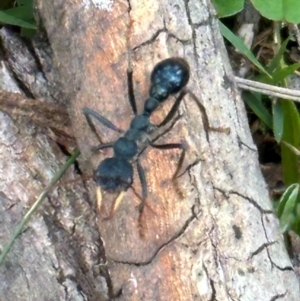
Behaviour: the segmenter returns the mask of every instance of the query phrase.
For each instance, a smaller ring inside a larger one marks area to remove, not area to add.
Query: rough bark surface
[[[134,79],[134,90],[139,112],[148,96],[149,76],[155,63],[170,56],[181,56],[186,58],[191,68],[191,77],[188,87],[202,102],[206,109],[211,126],[229,128],[231,133],[209,131],[208,141],[203,126],[201,113],[188,95],[180,108],[180,117],[168,133],[158,140],[162,143],[183,141],[189,146],[179,183],[183,196],[179,195],[170,180],[175,170],[179,156],[178,152],[149,149],[143,153],[141,161],[146,171],[149,193],[143,219],[144,237],[140,237],[138,227],[138,199],[130,188],[114,218],[105,221],[96,212],[94,187],[91,183],[71,188],[59,188],[50,198],[50,205],[43,206],[40,216],[36,218],[18,241],[1,270],[2,300],[84,300],[84,295],[89,300],[288,300],[299,300],[299,285],[286,251],[258,163],[257,153],[249,131],[244,106],[236,89],[218,28],[218,22],[210,3],[197,1],[106,1],[99,2],[72,0],[49,1],[40,0],[37,8],[47,33],[53,54],[53,64],[56,76],[49,77],[61,102],[68,106],[74,133],[84,159],[80,167],[90,172],[107,154],[91,155],[90,148],[98,143],[81,113],[84,106],[94,109],[123,129],[127,129],[133,116],[128,100],[126,71],[132,67]],[[2,185],[3,224],[13,223],[29,200],[17,190],[12,192]],[[98,131],[105,142],[115,140],[117,135],[99,124]],[[153,117],[153,123],[159,123],[172,104],[171,98]],[[103,212],[108,212],[116,195],[105,193]],[[33,137],[15,132],[22,143]],[[135,190],[140,193],[140,185],[137,176],[134,185]],[[36,170],[49,170],[48,166],[39,166]],[[14,198],[22,200],[17,206]],[[17,145],[4,142],[0,145]],[[11,232],[8,226],[4,233]],[[15,215],[10,215],[13,208]]]

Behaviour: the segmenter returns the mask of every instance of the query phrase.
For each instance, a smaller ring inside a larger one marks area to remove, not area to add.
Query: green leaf
[[[29,5],[21,6],[10,9],[3,11],[2,12],[6,14],[22,20],[25,21],[29,21],[34,20],[32,3],[31,5],[30,3]]]
[[[299,0],[251,0],[253,5],[260,13],[260,14],[269,19],[276,21],[284,21],[292,23],[300,23],[300,17]]]
[[[258,98],[257,93],[247,92],[249,91],[244,91],[242,95],[243,99],[246,103],[257,116],[271,129],[273,128],[272,123],[272,116],[263,104],[261,100],[261,99]]]
[[[33,12],[33,7],[32,0],[29,1],[25,1],[29,3],[28,4],[10,9],[2,11],[0,11],[0,22],[7,24],[9,24],[31,29],[36,29],[34,17]]]
[[[0,22],[7,24],[15,25],[18,26],[26,28],[35,29],[36,29],[36,26],[32,23],[27,22],[20,19],[14,17],[14,16],[7,14],[3,11],[0,11]]]
[[[285,232],[291,228],[294,223],[296,219],[296,215],[297,201],[299,193],[299,184],[294,184],[289,187],[288,188],[281,198],[280,201],[278,208],[277,213],[280,218],[280,223],[282,231]]]
[[[212,0],[212,2],[216,10],[218,15],[220,18],[225,17],[227,17],[235,14],[242,10],[244,6],[244,0],[226,0],[228,1],[220,0]]]
[[[272,60],[267,67],[267,71],[270,73],[271,73],[277,69],[280,65],[280,62],[284,53],[286,49],[286,47],[290,39],[290,37],[289,37],[281,44],[280,48],[273,59]]]
[[[298,69],[300,68],[300,63],[297,63],[290,65],[272,73],[272,78],[270,78],[264,75],[264,76],[260,78],[261,82],[262,82],[275,85],[279,83],[285,79],[288,76],[292,74]]]
[[[277,215],[280,219],[282,215],[283,214],[286,203],[289,199],[291,195],[296,193],[296,196],[299,191],[299,184],[292,184],[287,188],[281,197],[279,201],[278,207],[277,210]]]
[[[280,101],[276,101],[275,104],[274,103],[272,107],[273,113],[273,129],[275,140],[278,142],[276,143],[280,143],[281,140],[283,135],[284,123],[284,117],[283,112]]]
[[[255,57],[251,51],[246,47],[242,40],[231,32],[223,23],[219,21],[220,30],[222,35],[230,42],[235,46],[237,50],[246,56],[259,70],[264,73],[271,77],[270,75],[265,69],[259,62]]]
[[[300,237],[300,204],[298,203],[297,202],[296,209],[296,219],[292,228]]]
[[[285,117],[284,120],[284,130],[283,134],[282,139],[298,149],[300,148],[300,125],[299,114],[294,102],[287,100],[281,100],[281,106]],[[299,163],[297,155],[287,146],[285,144],[281,143],[282,166],[284,178],[284,182],[286,185],[290,185],[294,183],[300,183],[300,178],[298,168]]]

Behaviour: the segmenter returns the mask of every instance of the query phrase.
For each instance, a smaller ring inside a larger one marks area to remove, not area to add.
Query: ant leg
[[[165,125],[170,121],[172,120],[175,114],[178,110],[180,104],[182,100],[187,93],[187,92],[185,89],[181,91],[179,95],[176,99],[171,109],[165,118],[158,126],[159,127],[161,127]]]
[[[100,142],[102,142],[102,141],[96,130],[96,129],[92,121],[91,116],[95,118],[97,120],[102,124],[107,127],[119,133],[124,133],[124,131],[118,128],[110,121],[98,113],[93,110],[86,107],[84,107],[83,110],[83,114],[84,114],[89,125],[91,129],[97,137]]]
[[[172,177],[172,182],[173,182],[177,192],[181,198],[184,198],[184,194],[180,189],[178,186],[177,179],[179,173],[181,169],[182,165],[184,161],[186,150],[186,146],[182,143],[174,143],[158,145],[150,143],[151,146],[155,148],[163,150],[174,149],[179,149],[181,150],[181,154],[178,162],[176,170],[173,176]]]
[[[147,185],[145,173],[143,168],[140,162],[139,161],[138,159],[137,162],[137,168],[139,177],[142,187],[142,197],[144,201],[146,199],[148,194],[147,189]]]
[[[205,108],[198,98],[196,97],[194,93],[189,90],[185,89],[179,94],[179,95],[175,101],[171,109],[165,118],[158,126],[159,127],[166,125],[170,120],[172,120],[179,107],[180,104],[186,94],[189,94],[195,102],[199,109],[202,115],[202,119],[203,125],[206,135],[207,141],[209,141],[209,137],[208,132],[209,130],[213,131],[229,133],[229,129],[228,128],[216,127],[211,127],[209,124],[209,120]]]
[[[139,212],[138,223],[139,233],[142,238],[144,236],[142,224],[142,216],[145,204],[146,199],[148,194],[147,189],[147,183],[145,173],[143,168],[138,159],[137,162],[137,169],[139,177],[142,187],[142,197],[141,202],[139,206]]]
[[[102,143],[96,146],[91,148],[92,152],[98,152],[100,150],[107,148],[113,147],[113,146],[115,142],[110,142],[108,143]]]
[[[127,70],[127,74],[128,92],[128,96],[130,105],[135,116],[136,114],[137,116],[137,108],[134,94],[133,81],[133,73],[132,68],[130,65],[130,70]]]
[[[150,143],[151,146],[158,149],[164,150],[175,149],[179,149],[181,150],[181,154],[178,162],[176,170],[173,176],[172,175],[172,180],[176,179],[182,166],[185,156],[186,150],[186,146],[182,143],[175,143],[165,144],[159,145]]]
[[[205,108],[196,96],[189,90],[184,89],[179,95],[176,99],[171,109],[165,118],[158,126],[159,127],[166,125],[170,120],[172,120],[179,107],[180,104],[186,94],[189,93],[194,101],[195,101],[203,117],[203,123],[206,133],[207,139],[208,137],[208,136],[207,132],[209,128],[210,130],[208,118]]]
[[[83,110],[83,114],[86,116],[87,120],[91,121],[90,116],[94,117],[97,120],[105,126],[119,133],[124,133],[124,131],[115,126],[112,122],[107,119],[106,118],[95,111],[86,107],[84,107]]]
[[[209,120],[205,108],[198,98],[196,97],[194,93],[189,90],[187,90],[187,94],[188,92],[197,105],[202,115],[202,118],[203,124],[206,134],[207,141],[209,141],[209,137],[208,133],[209,129],[211,131],[230,133],[230,129],[229,128],[217,127],[211,127],[209,124]]]
[[[139,211],[141,215],[142,214],[147,196],[148,192],[147,191],[147,185],[145,173],[143,168],[138,159],[137,161],[137,169],[139,177],[142,187],[142,198],[141,203],[139,207]]]

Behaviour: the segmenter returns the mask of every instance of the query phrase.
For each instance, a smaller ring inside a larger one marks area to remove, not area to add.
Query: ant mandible
[[[95,132],[95,128],[91,120],[91,116],[108,128],[109,128],[123,135],[115,141],[107,143],[103,143],[93,148],[94,152],[106,148],[113,148],[114,153],[113,157],[107,158],[101,161],[94,173],[94,179],[97,185],[97,196],[99,209],[101,207],[102,197],[101,188],[108,192],[119,192],[118,196],[115,200],[110,214],[108,218],[112,217],[119,205],[122,199],[124,194],[133,183],[133,163],[136,163],[138,173],[142,188],[142,201],[139,208],[141,217],[147,196],[147,184],[144,170],[139,160],[139,156],[149,145],[162,150],[171,149],[181,149],[181,155],[175,172],[172,178],[173,182],[177,177],[183,162],[185,154],[185,146],[181,143],[174,143],[159,145],[154,144],[149,138],[148,135],[158,128],[165,125],[172,120],[184,96],[189,93],[196,102],[203,115],[203,121],[206,132],[209,127],[208,123],[208,119],[203,106],[198,100],[194,94],[185,89],[190,77],[190,69],[188,64],[185,59],[178,57],[172,57],[164,60],[158,63],[154,68],[151,74],[150,81],[149,97],[145,102],[143,112],[138,115],[134,97],[132,83],[132,72],[128,72],[128,79],[129,101],[135,116],[132,120],[128,129],[124,131],[115,126],[112,122],[96,112],[86,107],[82,110],[91,129]],[[162,122],[156,126],[150,122],[150,116],[170,95],[175,94],[180,92],[170,111]]]

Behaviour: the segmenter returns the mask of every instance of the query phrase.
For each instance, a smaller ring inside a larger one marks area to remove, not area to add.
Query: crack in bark
[[[255,208],[259,210],[261,214],[274,214],[273,210],[268,210],[264,209],[259,205],[258,205],[256,201],[236,191],[230,190],[232,191],[228,191],[228,194],[231,194],[236,195],[242,198],[243,198],[253,205]],[[219,191],[223,191],[221,189],[215,188],[218,189]]]
[[[212,289],[212,294],[210,300],[212,301],[216,300],[216,291],[215,287],[214,282],[210,277],[209,279],[210,285]]]
[[[131,0],[127,0],[128,6],[128,13],[130,17],[130,13],[132,9],[132,7],[130,1]]]
[[[276,243],[277,242],[269,242],[271,243],[266,243],[264,244],[251,254],[250,258],[254,257],[256,255],[265,249],[266,249],[267,255],[272,267],[274,267],[282,271],[295,271],[292,269],[294,268],[290,266],[284,267],[283,268],[278,266],[272,259],[270,253],[268,249],[268,247]]]
[[[280,270],[281,271],[293,271],[294,273],[294,270],[292,266],[281,267],[276,264],[272,261],[273,266]]]
[[[169,38],[173,38],[177,41],[178,41],[184,45],[188,45],[190,43],[190,39],[184,40],[180,39],[173,33],[169,33],[165,23],[165,19],[163,19],[164,28],[159,29],[147,40],[136,46],[131,50],[134,51],[135,51],[145,46],[150,45],[155,42],[155,41],[160,34],[163,33],[167,33],[168,37]],[[127,0],[129,4],[130,8],[131,8],[129,0]],[[189,17],[188,11],[187,14]],[[194,47],[194,52],[195,50],[195,46]],[[130,15],[130,11],[129,9],[129,13]],[[193,37],[196,38],[196,37],[197,36]],[[195,43],[193,44],[195,45]],[[189,23],[190,25],[190,22]]]
[[[261,223],[264,231],[265,237],[268,242],[269,243],[271,244],[271,242],[269,242],[268,235],[267,237],[267,232],[265,227],[263,219],[263,215],[261,215]],[[272,266],[274,265],[274,264],[271,258],[268,248],[266,248],[267,254],[268,257],[270,261]],[[273,243],[275,243],[274,241]]]
[[[209,276],[209,273],[207,268],[204,263],[203,265],[203,269],[209,282],[211,289],[211,295],[209,299],[208,300],[208,301],[212,301],[216,300],[216,291],[213,279],[212,280]]]
[[[186,221],[182,228],[178,231],[178,233],[172,237],[166,242],[161,245],[154,253],[150,259],[144,262],[139,263],[122,261],[115,260],[111,258],[107,258],[107,260],[117,264],[132,265],[137,267],[144,266],[151,264],[161,250],[170,244],[181,236],[185,232],[188,227],[195,219],[195,217],[193,213],[192,216],[188,219]]]
[[[265,237],[268,242],[263,244],[258,249],[251,253],[250,257],[248,258],[250,259],[257,255],[263,251],[266,250],[268,258],[272,266],[282,271],[293,271],[293,267],[290,266],[282,267],[279,266],[272,260],[268,247],[276,243],[276,241],[269,242],[268,237],[264,223],[263,216],[265,214],[273,214],[275,213],[271,210],[266,210],[260,207],[254,200],[244,196],[237,192],[231,191],[228,193],[235,194],[247,200],[256,208],[260,211],[261,215],[261,223],[264,230],[265,236]],[[214,188],[216,189],[223,194],[226,195],[226,192],[218,188]],[[212,241],[212,245],[215,247],[213,243]]]
[[[68,290],[67,286],[62,283],[64,282],[62,282],[60,283],[63,288],[64,292],[65,292],[65,296],[66,296],[65,300],[68,300],[69,298]],[[81,293],[79,289],[78,291]]]
[[[286,291],[284,294],[280,294],[272,297],[270,300],[270,301],[274,301],[285,297],[287,293]]]
[[[181,39],[179,39],[176,35],[172,33],[168,33],[168,38],[173,38],[177,41],[181,43],[183,45],[189,45],[191,41],[190,40],[190,39],[185,40]]]
[[[258,248],[258,249],[251,253],[249,260],[250,259],[251,259],[255,256],[262,252],[263,250],[267,249],[267,248],[277,242],[267,242],[269,243],[265,243]]]
[[[272,210],[268,210],[264,209],[259,205],[258,205],[256,201],[244,195],[239,192],[232,190],[230,190],[226,191],[222,189],[217,187],[218,186],[213,185],[214,189],[215,189],[221,193],[222,193],[224,197],[228,198],[228,195],[233,194],[231,195],[236,195],[246,200],[256,208],[262,215],[267,214],[273,214],[274,216],[274,211]]]
[[[133,48],[132,50],[135,51],[144,46],[150,45],[155,42],[155,41],[160,34],[162,33],[166,33],[168,32],[166,28],[162,28],[164,29],[160,29],[155,32],[152,37],[147,40],[144,42]]]

